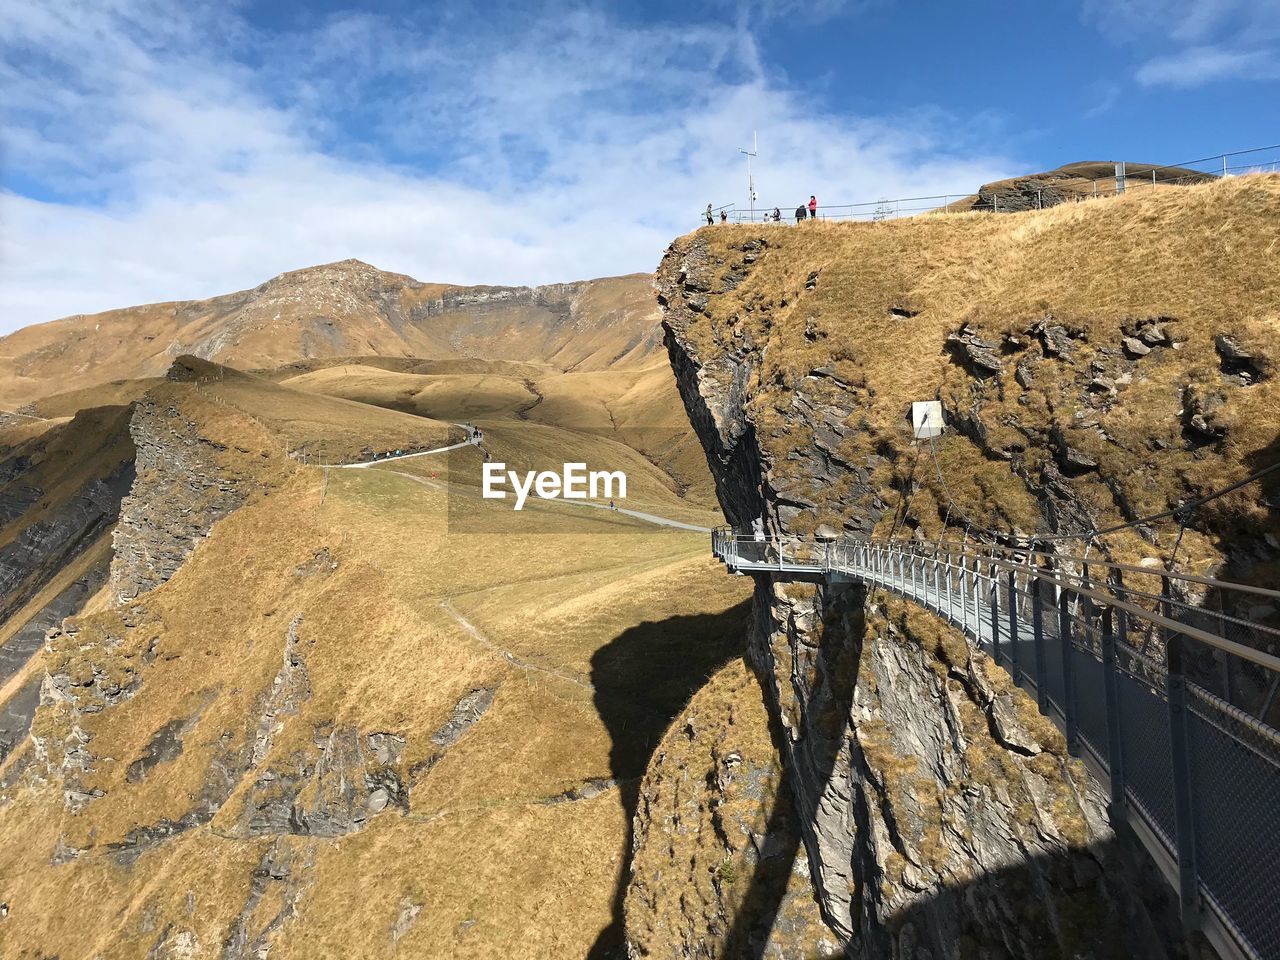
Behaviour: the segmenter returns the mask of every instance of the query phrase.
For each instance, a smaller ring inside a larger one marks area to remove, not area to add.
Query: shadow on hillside
[[[748,888],[726,942],[725,958],[760,960],[765,956],[769,941],[786,903],[787,885],[799,856],[805,820],[812,824],[817,811],[804,807],[801,796],[793,788],[798,775],[811,784],[828,784],[849,733],[848,723],[858,678],[860,642],[865,629],[865,590],[855,584],[840,590],[828,584],[821,635],[829,640],[812,651],[814,684],[806,711],[808,721],[797,729],[798,738],[792,742],[782,727],[772,678],[762,677],[772,740],[783,753],[783,787],[770,815],[766,835],[770,840],[752,873]],[[838,634],[845,633],[851,642],[839,642]],[[841,950],[831,956],[843,956]],[[805,670],[799,663],[794,669]]]
[[[592,656],[591,681],[595,689],[594,703],[612,738],[610,761],[612,778],[617,779],[628,822],[624,862],[629,862],[633,821],[637,807],[640,782],[654,750],[676,715],[712,674],[731,659],[742,656],[750,602],[746,601],[719,614],[673,617],[657,622],[646,622],[626,630]],[[623,957],[623,905],[628,877],[624,868],[614,895],[613,922],[604,930],[587,956],[592,960],[606,960]]]

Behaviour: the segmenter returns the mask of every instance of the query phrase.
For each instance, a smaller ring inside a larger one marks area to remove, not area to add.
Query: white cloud
[[[1271,80],[1280,78],[1280,63],[1269,50],[1233,50],[1212,46],[1196,46],[1169,56],[1158,57],[1148,61],[1137,72],[1138,82],[1150,86],[1168,86],[1180,88],[1194,88],[1216,80]]]
[[[1145,86],[1162,86],[1185,89],[1221,81],[1269,81],[1280,78],[1280,61],[1274,48],[1280,37],[1280,3],[1275,0],[1084,0],[1085,16],[1115,42],[1172,50],[1147,57],[1136,70],[1136,79]]]
[[[575,7],[500,25],[474,18],[439,26],[351,13],[293,34],[257,34],[233,14],[196,15],[161,0],[117,0],[109,6],[6,4],[0,18],[7,172],[37,186],[0,195],[0,331],[53,317],[157,300],[207,296],[253,285],[280,271],[351,256],[423,279],[457,282],[535,283],[652,269],[670,237],[693,227],[701,207],[745,198],[745,172],[736,148],[760,131],[757,185],[763,203],[792,207],[814,191],[824,203],[962,191],[1012,171],[1014,165],[965,141],[968,124],[930,111],[886,121],[816,112],[760,59],[753,35],[741,27],[629,25]]]

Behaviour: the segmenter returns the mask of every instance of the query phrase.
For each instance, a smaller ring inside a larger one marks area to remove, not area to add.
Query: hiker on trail
[[[708,225],[713,225],[714,221],[712,204],[708,203],[705,213],[706,221]]]
[[[776,222],[780,222],[781,216],[779,208],[775,207],[771,215],[771,220],[776,223]]]
[[[720,212],[720,221],[722,224],[727,222],[727,212],[723,208]]]
[[[610,510],[615,510],[616,512],[616,507],[615,503],[613,499],[611,499],[610,502]]]
[[[796,208],[795,215],[795,219],[797,224],[804,220],[806,217],[806,208],[802,205]]]
[[[808,214],[810,219],[816,219],[816,213],[818,205],[815,196],[811,195],[808,202]]]

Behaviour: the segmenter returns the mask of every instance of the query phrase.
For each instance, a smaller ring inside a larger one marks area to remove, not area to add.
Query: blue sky
[[[692,227],[705,203],[745,202],[745,172],[738,149],[760,133],[756,180],[762,204],[792,207],[812,193],[828,204],[971,190],[984,181],[1081,159],[1123,159],[1169,163],[1280,141],[1280,4],[1274,0],[1057,0],[949,3],[932,0],[751,0],[578,5],[558,3],[196,3],[189,0],[11,0],[0,6],[0,99],[5,127],[0,155],[0,332],[58,316],[156,300],[207,296],[253,285],[284,270],[353,256],[427,281],[537,283],[652,269],[671,237]]]

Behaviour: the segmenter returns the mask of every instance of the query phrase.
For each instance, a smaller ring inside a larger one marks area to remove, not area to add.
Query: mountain
[[[162,376],[177,356],[190,355],[246,370],[270,368],[300,360],[358,356],[535,360],[565,371],[652,364],[662,343],[648,274],[533,287],[460,286],[424,283],[403,275],[385,272],[354,259],[281,274],[254,288],[204,300],[152,304],[70,317],[25,328],[0,339],[0,406],[13,408],[47,395],[121,380]]]
[[[529,289],[435,287],[351,261],[285,274],[253,290],[204,301],[133,308],[31,328],[3,340],[3,391],[23,412],[0,412],[0,956],[228,960],[351,957],[934,957],[1180,956],[1168,886],[1111,830],[1104,792],[1008,673],[942,620],[859,583],[727,575],[709,554],[707,528],[729,521],[801,540],[837,534],[1008,541],[1032,532],[1068,535],[1184,503],[1275,460],[1280,289],[1271,261],[1280,214],[1278,178],[1252,177],[994,217],[977,212],[870,223],[708,227],[673,242],[656,274]],[[1274,474],[1194,512],[1098,542],[1094,555],[1274,584],[1279,539]],[[495,460],[524,473],[579,462],[627,472],[627,498],[576,503],[532,498],[521,512],[481,494],[485,465]],[[941,401],[949,428],[933,447],[912,443],[910,404]],[[1227,683],[1253,695],[1259,674],[1242,669]],[[1265,594],[1247,614],[1280,629]],[[459,444],[468,421],[483,430],[483,444]],[[1159,657],[1158,637],[1127,638]],[[1273,697],[1253,728],[1280,716]]]

